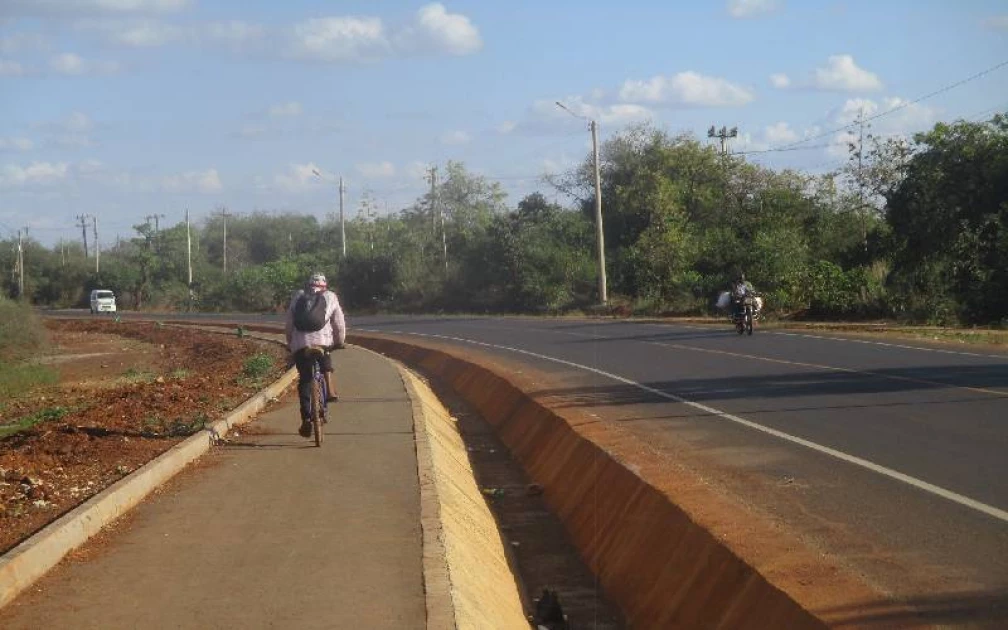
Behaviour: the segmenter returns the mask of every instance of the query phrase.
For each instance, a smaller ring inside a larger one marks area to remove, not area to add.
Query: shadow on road
[[[955,388],[1008,388],[1008,365],[989,366],[942,366],[923,368],[880,369],[869,373],[822,370],[793,374],[769,374],[716,378],[691,378],[640,383],[646,388],[683,398],[693,402],[708,403],[741,399],[790,399],[909,392],[940,392]],[[614,384],[607,386],[596,385],[581,387],[545,389],[530,392],[534,397],[551,397],[560,407],[578,407],[669,402],[667,398],[637,386],[626,384]],[[964,390],[956,399],[916,400],[914,404],[933,402],[943,404],[972,402],[1008,398],[1008,392],[976,391]],[[804,410],[852,406],[874,407],[892,404],[911,404],[902,402],[882,401],[869,403],[851,401],[850,405],[835,405],[830,401],[824,405],[799,405],[795,410]],[[941,374],[941,381],[935,380]]]

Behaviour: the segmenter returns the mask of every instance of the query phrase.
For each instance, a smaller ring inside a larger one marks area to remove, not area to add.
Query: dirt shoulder
[[[54,320],[47,322],[54,349],[35,360],[59,371],[59,383],[22,392],[0,403],[0,553],[6,552],[44,526],[197,431],[220,418],[284,371],[285,350],[275,344],[147,323],[118,323],[111,321]]]

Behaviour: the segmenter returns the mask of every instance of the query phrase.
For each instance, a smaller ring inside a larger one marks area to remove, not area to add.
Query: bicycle
[[[305,355],[312,360],[312,379],[310,417],[314,439],[316,447],[321,447],[324,434],[322,426],[328,422],[327,407],[328,393],[321,365],[321,360],[325,355],[326,349],[319,346],[311,346],[304,350]]]

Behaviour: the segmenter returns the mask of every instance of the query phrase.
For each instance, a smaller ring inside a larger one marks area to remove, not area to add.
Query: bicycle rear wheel
[[[323,406],[325,402],[322,395],[322,388],[318,380],[312,380],[311,403],[311,422],[316,446],[320,447],[323,440],[323,431],[322,422]]]

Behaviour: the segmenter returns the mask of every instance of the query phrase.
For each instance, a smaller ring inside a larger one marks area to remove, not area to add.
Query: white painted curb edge
[[[106,525],[132,508],[150,493],[208,450],[221,436],[225,436],[231,427],[248,422],[272,400],[277,397],[298,378],[296,370],[290,369],[272,384],[248,399],[226,417],[180,443],[63,516],[16,547],[0,557],[0,608],[7,604],[57,564],[68,553],[82,544]]]

